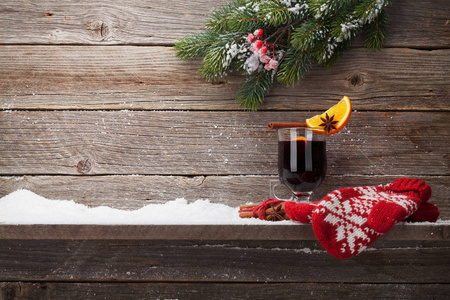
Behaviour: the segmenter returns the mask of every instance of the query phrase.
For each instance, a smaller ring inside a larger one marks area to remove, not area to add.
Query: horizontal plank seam
[[[175,43],[127,43],[107,44],[103,44],[99,43],[95,44],[81,43],[59,43],[61,44],[53,43],[0,43],[0,46],[47,46],[51,47],[66,46],[94,47],[100,46],[115,47],[129,46],[136,47],[166,47],[171,48],[175,46]],[[410,46],[393,45],[389,46],[384,46],[384,49],[407,49],[427,51],[441,50],[445,50],[450,49],[450,45],[446,46],[422,46],[424,47],[416,46]],[[364,49],[364,46],[354,46],[350,49]]]
[[[267,242],[267,238],[247,239],[238,239],[232,238],[214,239],[192,238],[188,239],[174,238],[154,238],[150,237],[140,238],[122,238],[112,237],[103,239],[99,238],[78,237],[68,236],[70,237],[58,238],[53,237],[37,238],[22,237],[18,238],[1,237],[0,241],[65,241],[89,241],[116,242],[120,243],[126,241],[130,243],[135,242],[149,241],[158,242],[198,242],[196,243],[207,242],[226,243],[235,241],[236,242]],[[423,247],[417,246],[400,247],[391,247],[367,248],[365,252],[378,251],[388,251],[411,250],[415,251],[420,250],[450,250],[450,246]],[[259,247],[253,247],[247,246],[245,250],[272,251],[271,249],[262,249]],[[421,242],[425,239],[408,240],[387,239],[382,240],[393,241]],[[277,240],[270,240],[273,242],[289,242],[298,241],[298,239],[281,239]],[[198,244],[194,245],[182,246],[171,246],[174,248],[199,248]],[[285,248],[281,251],[292,252],[298,252],[298,249],[294,248]],[[129,226],[135,226],[133,225],[107,225],[112,227]],[[22,225],[0,224],[2,226],[24,226]],[[442,239],[437,241],[440,243],[447,243],[447,239]],[[310,239],[304,239],[304,241],[315,241],[315,237]],[[49,226],[67,226],[65,225],[49,224]],[[35,225],[25,225],[28,226],[36,227],[42,224],[37,224]],[[326,254],[325,250],[319,250],[321,254]],[[229,225],[214,225],[220,227],[226,227]],[[203,247],[209,247],[212,245],[204,244]],[[139,225],[142,226],[158,226],[156,225]],[[275,225],[258,225],[261,226],[277,226]],[[232,249],[236,247],[233,246],[229,247],[223,247]],[[282,225],[285,226],[297,226],[294,224],[289,225]],[[84,226],[82,225],[67,225],[70,226]],[[404,225],[407,226],[421,226],[419,225]],[[172,225],[175,226],[184,226],[182,225]],[[203,226],[211,226],[209,225],[200,225]]]
[[[120,174],[112,173],[86,174],[64,173],[34,173],[30,174],[26,173],[22,173],[10,174],[11,173],[0,174],[0,178],[12,178],[28,176],[33,176],[50,177],[54,176],[77,177],[136,177],[154,177],[158,176],[163,177],[183,177],[187,178],[204,177],[266,177],[271,176],[275,177],[279,176],[275,173],[257,174],[239,174],[227,173],[209,174],[209,173],[190,175],[192,174],[170,174],[148,173],[143,174],[137,173],[124,173]],[[403,174],[381,174],[377,175],[371,174],[327,174],[327,176],[338,177],[353,177],[355,176],[362,177],[429,177],[438,178],[449,177],[450,174],[411,174],[407,175]]]
[[[222,280],[224,281],[216,280],[188,280],[190,281],[182,280],[142,280],[138,279],[134,280],[90,280],[28,280],[0,280],[0,283],[23,283],[27,284],[32,283],[57,283],[65,284],[63,283],[84,284],[96,283],[111,284],[129,284],[133,283],[138,284],[156,283],[165,284],[202,284],[206,285],[211,284],[237,285],[244,284],[254,285],[269,284],[307,284],[334,285],[338,284],[355,285],[399,285],[397,284],[406,285],[449,285],[450,282],[415,282],[407,281],[409,282],[385,281],[363,281],[359,282],[349,281],[310,281],[309,279],[304,281],[291,281],[293,280],[285,281],[232,281]]]
[[[113,108],[104,108],[100,109],[96,108],[88,109],[90,108],[79,109],[63,108],[59,109],[25,108],[19,108],[15,109],[0,109],[0,112],[67,112],[96,112],[94,111],[103,112],[175,112],[210,112],[214,113],[219,112],[224,112],[228,113],[235,112],[249,113],[250,114],[255,112],[248,112],[244,110],[228,109],[182,109],[135,109]],[[450,112],[450,106],[449,108],[437,109],[388,109],[376,110],[378,109],[370,110],[366,109],[362,110],[353,110],[356,112],[384,112],[400,112],[404,113],[413,112],[433,113]],[[259,109],[258,112],[282,112],[286,111],[293,112],[304,112],[319,113],[324,112],[320,110],[300,109]]]
[[[93,178],[97,177],[101,178],[106,177],[182,177],[186,178],[207,177],[233,177],[237,178],[246,177],[254,177],[258,178],[271,177],[278,177],[278,174],[274,173],[262,174],[198,174],[194,175],[184,174],[137,174],[139,173],[131,174],[91,174],[93,175],[85,174],[41,174],[38,173],[34,174],[0,174],[0,179],[5,179],[27,177],[54,177],[58,176],[63,177],[86,177]],[[327,176],[336,177],[365,177],[369,178],[386,177],[412,177],[416,176],[420,177],[441,178],[445,178],[450,176],[445,174],[440,175],[430,174],[432,175],[416,174],[410,174],[408,175],[402,174],[343,174],[327,174]]]
[[[55,43],[0,43],[0,46],[46,46],[50,47],[69,46],[74,47],[72,46],[81,47],[96,47],[100,46],[105,47],[126,47],[124,46],[131,47],[164,47],[171,48],[176,45],[173,43],[163,43],[159,44],[157,43],[153,44],[151,43],[147,44],[143,43],[129,43],[105,44],[97,43],[99,44],[69,43],[59,43],[61,44]]]

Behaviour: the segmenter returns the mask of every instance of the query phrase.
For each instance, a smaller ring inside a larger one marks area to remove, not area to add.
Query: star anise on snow
[[[273,206],[272,209],[268,209],[266,212],[266,220],[269,221],[277,221],[286,220],[285,216],[285,212],[283,208],[282,210],[282,205],[276,205],[278,206]]]
[[[330,118],[327,113],[326,114],[326,118],[319,118],[324,122],[319,125],[319,126],[323,126],[325,131],[328,133],[333,129],[337,130],[336,129],[336,127],[334,125],[338,123],[340,121],[334,121],[334,115],[330,116],[332,117]]]

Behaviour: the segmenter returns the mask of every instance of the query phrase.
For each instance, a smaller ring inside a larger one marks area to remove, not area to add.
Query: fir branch
[[[230,30],[229,23],[234,17],[234,15],[238,8],[245,4],[246,0],[235,0],[233,1],[222,5],[217,9],[212,11],[210,16],[207,21],[205,25],[209,30],[219,33],[223,33]]]
[[[339,12],[339,14],[334,17],[331,23],[330,30],[322,42],[317,44],[312,51],[314,57],[317,63],[329,69],[335,64],[338,58],[342,56],[343,52],[350,47],[352,41],[362,29],[362,27],[359,20],[354,18],[354,7],[350,6],[347,6]]]
[[[236,33],[231,33],[219,35],[217,39],[209,48],[202,62],[199,67],[198,73],[204,78],[208,81],[214,81],[221,78],[226,75],[226,71],[232,67],[233,62],[233,58],[238,54],[240,46],[237,46],[243,41],[242,34],[238,32]],[[233,51],[230,50],[233,48]]]
[[[355,11],[355,17],[362,20],[363,24],[371,23],[377,17],[384,7],[385,7],[392,2],[389,0],[362,0],[360,4],[356,6]]]
[[[344,52],[350,48],[352,43],[352,39],[348,39],[335,44],[334,45],[333,50],[329,52],[326,57],[321,60],[316,61],[320,64],[320,65],[328,69],[332,68],[339,58],[342,56]]]
[[[265,26],[264,20],[247,11],[244,11],[238,15],[237,14],[231,23],[230,22],[230,27],[233,31],[252,32],[257,29]]]
[[[364,30],[365,34],[365,47],[371,50],[379,51],[383,47],[385,36],[385,32],[388,26],[388,17],[386,12],[382,11],[375,20],[371,23],[365,26]]]
[[[299,50],[307,51],[315,47],[319,41],[321,41],[325,39],[328,33],[329,29],[325,22],[321,22],[313,18],[311,18],[306,21],[298,28],[293,32],[291,39],[291,43],[293,47]]]
[[[268,92],[273,83],[272,78],[272,74],[274,71],[267,72],[261,71],[246,76],[244,80],[240,85],[237,94],[236,101],[241,104],[239,106],[244,107],[249,110],[254,111],[263,103],[264,97]]]
[[[298,83],[300,79],[304,77],[311,67],[312,63],[309,53],[296,49],[290,48],[287,52],[283,61],[278,70],[276,78],[279,82],[284,84],[293,86]]]
[[[176,56],[183,60],[190,60],[198,58],[205,56],[209,48],[213,44],[217,42],[219,35],[216,33],[209,31],[204,31],[204,32],[192,34],[183,38],[178,40],[175,44]]]
[[[264,19],[265,23],[270,27],[276,27],[287,24],[291,23],[300,17],[308,13],[306,1],[298,1],[301,3],[294,3],[283,1],[261,1],[261,4],[259,6],[259,16]]]
[[[360,1],[356,0],[312,0],[309,4],[311,11],[316,19],[321,19],[329,17],[331,15],[337,15],[341,11],[347,9]]]
[[[355,5],[348,5],[338,13],[333,16],[331,23],[331,35],[337,39],[343,40],[348,36],[349,31],[356,27],[360,27],[358,19],[354,17],[355,11]]]
[[[251,32],[259,28],[264,26],[264,18],[259,18],[257,10],[254,6],[254,1],[236,0],[231,3],[222,5],[218,10],[212,12],[211,17],[207,21],[206,26],[209,30],[222,33],[233,31],[240,31]]]
[[[265,42],[269,42],[272,38],[276,38],[275,39],[272,44],[277,44],[278,41],[288,33],[295,29],[298,24],[300,24],[310,17],[310,15],[304,15],[302,18],[294,20],[294,21],[284,26],[280,26],[269,36],[265,39]],[[287,39],[290,40],[290,38]]]
[[[208,51],[199,67],[198,73],[204,78],[208,81],[215,81],[221,78],[225,75],[225,71],[224,62],[226,57],[225,48],[215,47]]]
[[[342,56],[343,52],[350,47],[352,39],[358,35],[364,29],[364,24],[373,22],[373,16],[380,14],[378,8],[384,5],[383,1],[363,0],[358,3],[347,3],[347,6],[342,6],[340,11],[333,17],[330,33],[322,45],[318,44],[313,52],[318,63],[325,67],[330,68],[335,64],[338,58]],[[371,9],[375,10],[370,13],[370,18],[366,13]],[[373,6],[375,2],[377,6]],[[360,12],[364,10],[364,14]]]
[[[239,88],[236,100],[247,109],[256,110],[263,101],[271,86],[274,78],[287,85],[293,85],[299,82],[309,70],[313,62],[328,68],[332,67],[338,59],[351,45],[353,39],[364,30],[365,36],[365,46],[370,49],[382,49],[387,25],[387,16],[384,9],[392,0],[234,0],[212,12],[206,24],[207,28],[204,32],[188,36],[176,42],[176,55],[182,59],[192,59],[204,57],[198,71],[207,81],[213,81],[225,76],[231,69],[246,75]],[[263,36],[260,35],[261,31],[255,32],[256,28],[263,30]]]

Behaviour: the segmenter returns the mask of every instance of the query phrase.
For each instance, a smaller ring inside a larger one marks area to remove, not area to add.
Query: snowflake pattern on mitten
[[[394,191],[389,188],[394,184],[400,183],[395,181],[387,186],[372,186],[340,189],[328,194],[317,206],[313,213],[312,220],[313,228],[316,236],[326,250],[332,255],[338,258],[348,258],[358,254],[369,246],[380,236],[391,228],[394,224],[411,216],[417,209],[420,203],[428,200],[428,194],[421,198],[421,194],[413,189],[417,184],[407,191]],[[411,183],[410,178],[400,184],[406,184]]]

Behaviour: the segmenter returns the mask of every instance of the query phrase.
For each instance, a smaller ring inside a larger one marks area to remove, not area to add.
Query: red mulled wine
[[[286,141],[278,141],[278,173],[281,181],[294,192],[294,194],[313,191],[314,189],[318,187],[325,177],[327,164],[326,155],[326,141],[307,141],[303,138],[298,140]]]

